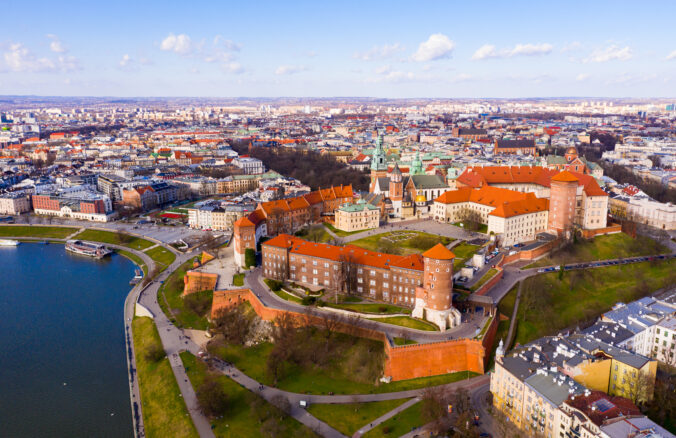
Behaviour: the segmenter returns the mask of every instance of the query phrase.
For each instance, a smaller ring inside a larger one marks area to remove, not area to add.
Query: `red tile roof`
[[[423,257],[428,258],[440,260],[450,260],[455,258],[455,255],[443,245],[441,243],[437,243],[436,245],[428,250],[422,254]]]

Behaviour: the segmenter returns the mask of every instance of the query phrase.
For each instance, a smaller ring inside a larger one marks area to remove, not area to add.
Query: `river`
[[[0,437],[133,437],[125,352],[123,310],[124,300],[130,290],[129,281],[134,275],[134,265],[128,259],[115,254],[102,260],[67,253],[62,244],[45,244],[24,243],[15,248],[0,246]]]

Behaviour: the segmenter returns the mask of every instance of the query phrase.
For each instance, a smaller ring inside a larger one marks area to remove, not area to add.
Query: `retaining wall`
[[[354,336],[362,337],[383,342],[386,356],[386,361],[384,365],[384,375],[389,376],[395,381],[421,377],[425,377],[462,371],[470,371],[483,374],[484,370],[484,362],[487,350],[484,345],[488,345],[486,340],[492,329],[491,343],[494,336],[494,329],[490,327],[483,341],[471,339],[460,339],[421,344],[416,344],[400,346],[391,345],[385,334],[380,331],[358,326],[345,321],[337,324],[334,330]],[[285,314],[291,316],[298,324],[322,326],[325,320],[321,317],[304,313],[266,307],[250,289],[237,289],[233,290],[214,291],[211,318],[216,317],[221,310],[245,301],[249,302],[254,310],[263,320],[270,321]]]

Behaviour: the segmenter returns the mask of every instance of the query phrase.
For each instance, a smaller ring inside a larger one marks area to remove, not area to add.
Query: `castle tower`
[[[234,243],[234,255],[236,264],[241,267],[245,266],[245,255],[246,249],[250,248],[255,251],[256,247],[255,224],[246,217],[242,217],[234,223],[233,235]]]
[[[579,157],[577,149],[573,146],[572,146],[567,149],[567,150],[564,156],[566,160],[567,163],[571,163],[574,160]]]
[[[453,285],[453,262],[455,255],[440,243],[422,254],[424,263],[423,286],[416,291],[416,301],[413,316],[423,318],[437,325],[444,331],[448,326],[453,327],[460,323],[460,313],[452,307]]]
[[[578,183],[578,179],[568,171],[563,171],[551,179],[550,194],[550,206],[548,218],[548,229],[556,231],[559,235],[571,233],[575,219],[576,203],[576,198]],[[565,238],[571,237],[566,234]]]
[[[393,201],[401,201],[403,198],[403,181],[402,174],[396,162],[394,168],[390,174],[389,193],[389,198]]]
[[[376,147],[373,153],[371,164],[371,177],[370,192],[374,192],[377,182],[378,178],[387,176],[387,172],[386,157],[384,152],[382,148],[382,143],[383,139],[381,134],[376,140]]]

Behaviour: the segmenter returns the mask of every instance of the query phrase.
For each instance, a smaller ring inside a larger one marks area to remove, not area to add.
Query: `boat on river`
[[[68,251],[77,254],[84,255],[97,258],[102,258],[112,253],[112,251],[103,245],[99,243],[85,241],[75,240],[69,240],[66,242],[65,249]]]
[[[6,239],[0,239],[0,246],[18,246],[20,242],[16,240]]]

